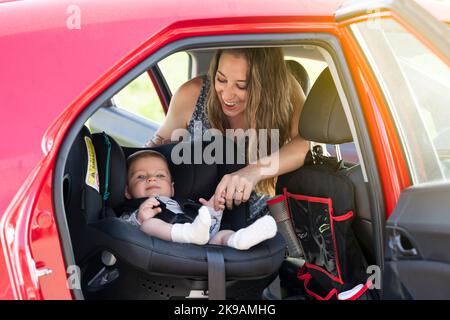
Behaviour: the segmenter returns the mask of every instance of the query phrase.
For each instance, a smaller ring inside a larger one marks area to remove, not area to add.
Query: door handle
[[[394,251],[392,252],[398,252],[403,256],[413,257],[418,255],[418,251],[414,248],[409,249],[405,249],[402,243],[401,236],[403,235],[399,234],[395,234],[390,237],[389,243],[389,247]]]

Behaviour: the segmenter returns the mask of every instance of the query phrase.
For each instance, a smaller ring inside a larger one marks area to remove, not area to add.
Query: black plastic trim
[[[158,65],[157,64],[152,67],[150,71],[153,75],[164,97],[165,101],[163,102],[168,109],[171,100],[172,94],[163,74]]]

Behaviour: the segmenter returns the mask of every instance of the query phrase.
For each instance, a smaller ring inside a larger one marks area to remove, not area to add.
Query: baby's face
[[[127,181],[127,185],[125,195],[128,199],[145,197],[160,196],[172,197],[174,193],[173,185],[169,169],[165,161],[157,157],[143,157],[133,162],[128,170]]]

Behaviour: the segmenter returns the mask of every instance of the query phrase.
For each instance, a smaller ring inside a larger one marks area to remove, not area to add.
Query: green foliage
[[[134,80],[118,93],[114,97],[115,103],[121,108],[145,118],[161,123],[164,119],[165,115],[158,96],[150,79],[149,75],[145,72]],[[182,84],[188,80],[188,54],[181,52],[172,55],[164,59],[158,64],[170,88],[173,92]]]

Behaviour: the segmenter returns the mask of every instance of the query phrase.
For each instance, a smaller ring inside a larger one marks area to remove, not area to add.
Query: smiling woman
[[[242,130],[252,129],[257,134],[249,136],[249,147],[246,151],[248,164],[245,168],[224,177],[218,185],[215,194],[217,199],[222,193],[226,194],[227,208],[249,201],[251,218],[269,213],[264,198],[274,193],[274,182],[277,175],[296,169],[302,165],[309,145],[298,133],[298,123],[305,96],[299,84],[289,72],[285,63],[283,51],[280,47],[261,48],[223,49],[217,50],[211,61],[208,75],[195,78],[182,85],[172,99],[167,117],[162,125],[157,131],[153,139],[149,141],[149,146],[154,146],[171,140],[172,133],[179,129],[187,129],[192,139],[198,139],[195,128],[199,126],[203,130],[216,129],[225,135],[227,129]],[[268,134],[267,145],[263,145],[258,140],[261,134]],[[260,150],[270,150],[268,157]],[[276,130],[276,135],[272,136],[272,129]],[[257,150],[256,154],[251,154],[251,150]],[[272,150],[268,149],[275,144]],[[269,169],[262,164],[268,165]]]
[[[212,117],[217,108],[214,104],[217,102],[213,99],[217,97],[222,110],[223,114],[228,120],[230,128],[245,128],[245,117],[241,116],[247,107],[247,97],[246,93],[248,86],[248,79],[247,71],[249,67],[247,60],[243,59],[239,54],[230,53],[224,53],[217,67],[211,67],[218,70],[213,70],[215,78],[215,90],[218,95],[210,95],[213,97],[209,102],[208,106],[210,106],[211,115]],[[217,116],[222,115],[220,112]],[[211,117],[211,122],[214,122]]]

